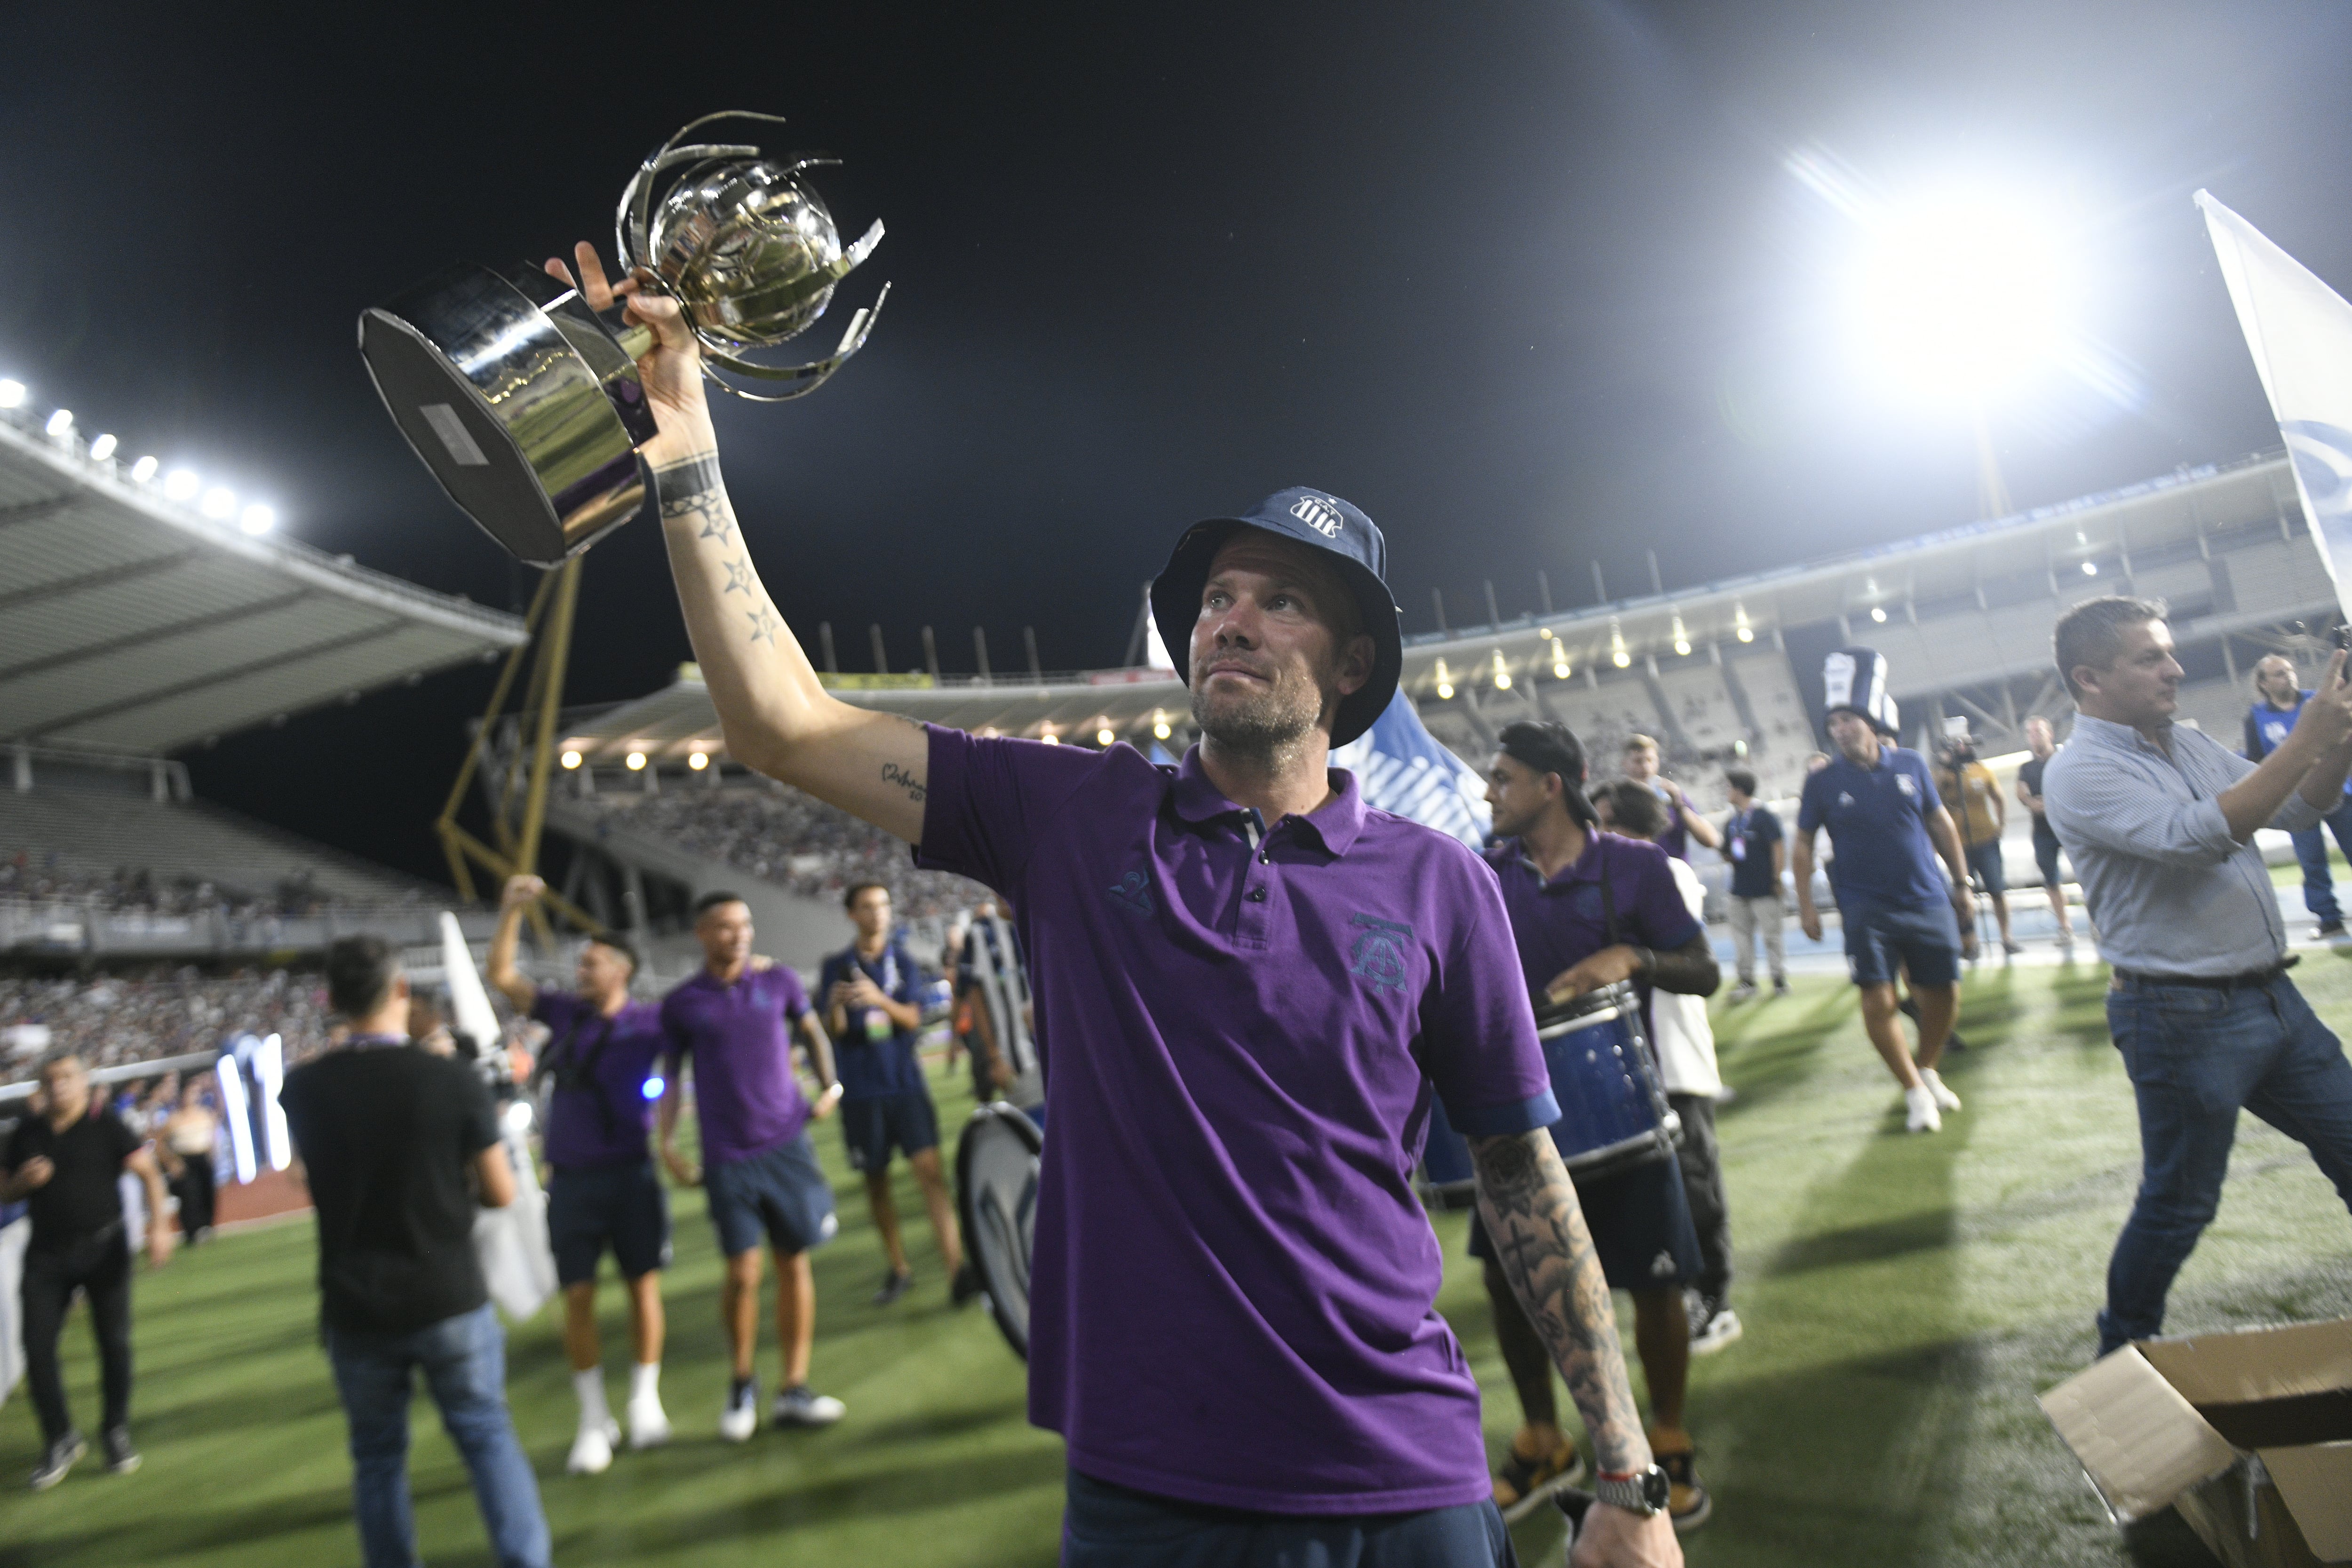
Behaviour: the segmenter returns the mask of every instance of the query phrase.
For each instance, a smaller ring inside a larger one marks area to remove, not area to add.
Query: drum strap
[[[1606,946],[1619,945],[1620,941],[1620,922],[1613,897],[1613,891],[1604,861],[1599,881],[1604,910]]]

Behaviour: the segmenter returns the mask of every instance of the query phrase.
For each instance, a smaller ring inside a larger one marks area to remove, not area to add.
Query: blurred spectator
[[[142,976],[106,975],[92,978],[0,976],[0,1028],[26,1023],[48,1027],[50,1053],[74,1053],[94,1068],[159,1058],[212,1047],[235,1033],[279,1034],[289,1064],[313,1054],[325,1043],[326,1014],[318,979],[280,970],[208,975],[186,966]]]
[[[204,1240],[213,1226],[215,1210],[215,1151],[221,1120],[210,1101],[209,1079],[201,1075],[189,1078],[181,1090],[177,1106],[155,1131],[159,1154],[180,1204],[178,1214],[182,1232],[190,1246]]]

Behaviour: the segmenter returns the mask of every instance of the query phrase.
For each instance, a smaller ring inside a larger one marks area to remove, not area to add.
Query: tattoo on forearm
[[[748,561],[727,561],[721,563],[729,579],[722,588],[722,594],[741,591],[751,595],[754,581],[753,574]]]
[[[781,622],[766,605],[746,612],[750,623],[751,641],[765,642],[772,646]]]
[[[881,765],[880,775],[884,783],[902,788],[911,802],[923,803],[928,798],[925,782],[895,763],[887,763]]]
[[[1711,995],[1719,985],[1721,970],[1703,936],[1679,949],[1654,951],[1650,980],[1654,989],[1681,994]]]
[[[732,540],[735,524],[720,478],[716,454],[709,454],[655,470],[655,479],[662,519],[691,521],[699,524],[698,538],[718,538],[724,543]]]
[[[1553,1356],[1594,1441],[1600,1469],[1620,1473],[1646,1467],[1650,1458],[1616,1330],[1610,1291],[1572,1185],[1547,1131],[1473,1140],[1482,1214],[1504,1271]]]

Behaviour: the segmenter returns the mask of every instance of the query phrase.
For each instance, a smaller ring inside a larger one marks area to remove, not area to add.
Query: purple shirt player
[[[1032,1416],[1068,1439],[1065,1568],[1367,1558],[1377,1515],[1381,1560],[1496,1563],[1511,1552],[1486,1479],[1475,1390],[1455,1340],[1433,1310],[1440,1254],[1410,1186],[1435,1096],[1471,1136],[1489,1223],[1593,1434],[1602,1475],[1579,1564],[1679,1562],[1591,1241],[1545,1127],[1554,1111],[1497,887],[1464,846],[1366,807],[1350,777],[1328,768],[1329,748],[1363,733],[1395,695],[1402,646],[1379,531],[1359,509],[1326,492],[1297,488],[1187,531],[1151,591],[1152,611],[1202,738],[1180,768],[1156,767],[1125,746],[1099,753],[929,730],[827,693],[759,580],[721,481],[694,341],[671,300],[629,292],[626,309],[656,340],[639,365],[660,433],[641,449],[655,474],[674,577],[703,674],[736,759],[917,843],[920,863],[962,869],[1007,895],[1031,961],[1049,1105],[1031,1290]],[[593,309],[618,298],[585,245],[577,282]]]
[[[685,1058],[693,1058],[698,1123],[706,1163],[745,1160],[779,1147],[800,1135],[811,1113],[791,1065],[792,1030],[812,1011],[802,984],[790,969],[746,969],[731,982],[720,980],[705,967],[675,988],[659,1004],[668,1076],[676,1082]]]

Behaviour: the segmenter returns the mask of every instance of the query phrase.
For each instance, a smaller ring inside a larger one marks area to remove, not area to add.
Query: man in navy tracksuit
[[[2300,688],[2293,663],[2280,655],[2262,658],[2255,668],[2254,681],[2259,700],[2251,706],[2244,725],[2244,755],[2259,763],[2291,732],[2312,691]],[[2303,873],[2305,908],[2319,921],[2318,935],[2330,938],[2345,934],[2345,921],[2333,889],[2326,837],[2320,825],[2290,834]],[[2321,821],[2352,858],[2352,785],[2347,785],[2347,801]]]

